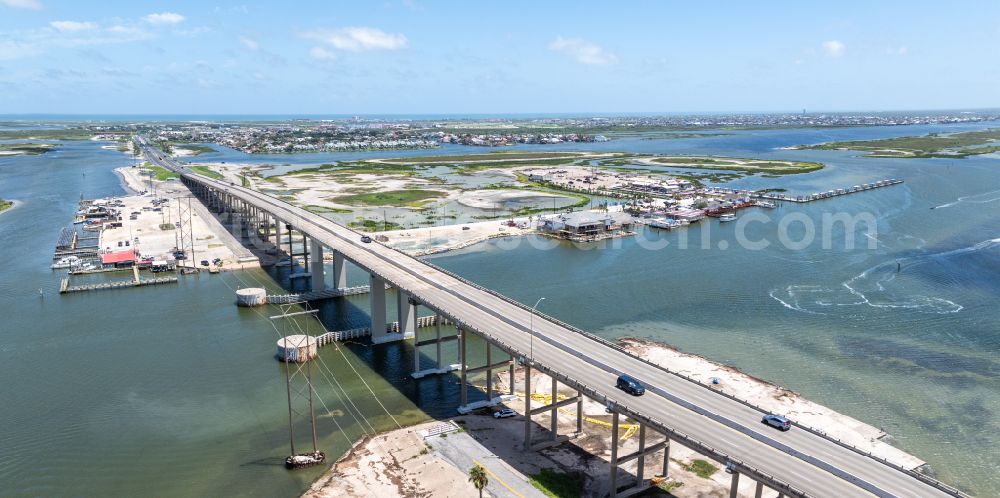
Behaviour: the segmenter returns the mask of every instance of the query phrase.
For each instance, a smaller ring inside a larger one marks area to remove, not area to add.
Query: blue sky
[[[1000,107],[1000,2],[609,2],[437,2],[421,0],[374,2],[88,2],[45,0],[0,0],[0,114],[22,113],[213,114],[321,114],[796,111],[936,109]]]

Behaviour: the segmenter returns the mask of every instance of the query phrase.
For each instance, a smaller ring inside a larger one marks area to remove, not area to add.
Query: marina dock
[[[133,278],[130,280],[125,280],[70,286],[70,278],[63,278],[60,285],[60,294],[97,290],[117,289],[155,285],[178,282],[178,276],[159,277],[147,279],[140,278],[137,267],[133,267]]]
[[[777,192],[755,192],[751,194],[753,198],[780,201],[784,201],[802,203],[831,198],[886,187],[902,184],[903,180],[892,178],[860,185],[857,185],[847,188],[838,189],[801,196],[791,196]]]

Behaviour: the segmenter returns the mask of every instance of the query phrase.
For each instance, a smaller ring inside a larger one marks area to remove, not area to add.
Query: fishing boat
[[[735,214],[733,213],[726,213],[719,216],[719,221],[722,222],[726,222],[735,221],[737,218]]]
[[[75,256],[66,256],[51,265],[51,269],[67,269],[79,263],[79,257]]]

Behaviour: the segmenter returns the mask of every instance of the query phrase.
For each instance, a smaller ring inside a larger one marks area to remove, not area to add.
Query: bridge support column
[[[399,328],[398,331],[402,338],[410,338],[415,337],[417,323],[417,302],[407,293],[401,290],[397,289],[397,312]]]
[[[610,487],[609,494],[610,498],[616,498],[617,494],[618,450],[619,440],[618,436],[619,426],[619,414],[616,410],[612,415],[611,442],[611,453],[610,466],[609,483]]]
[[[524,428],[524,439],[522,448],[525,452],[530,451],[531,447],[532,430],[531,423],[531,367],[529,363],[525,362],[524,367],[524,386],[525,384],[524,397],[525,401],[524,414],[525,423]]]
[[[732,498],[737,498],[739,479],[740,475],[735,469],[732,473],[732,477],[731,481],[729,497]]]
[[[325,289],[324,261],[323,258],[323,246],[319,243],[317,239],[313,238],[311,241],[312,264],[310,268],[312,289],[314,291],[321,291]]]
[[[643,487],[644,475],[645,456],[646,428],[646,424],[640,421],[639,426],[639,445],[638,452],[636,478],[637,486]]]
[[[442,374],[450,372],[461,367],[457,364],[446,364],[442,355],[442,343],[457,339],[459,335],[449,336],[442,339],[441,332],[441,326],[442,316],[437,312],[434,317],[435,331],[435,335],[434,339],[420,341],[418,336],[415,336],[414,347],[414,370],[411,375],[415,380],[431,374]],[[420,347],[431,345],[432,343],[435,347],[435,366],[421,371],[420,356]]]
[[[468,404],[467,393],[467,337],[465,330],[459,328],[458,333],[460,337],[460,401],[460,405],[463,407]]]
[[[371,333],[371,339],[374,344],[378,344],[388,342],[387,336],[385,282],[382,278],[374,275],[370,275],[370,287],[369,294],[371,321],[370,329]]]
[[[333,283],[332,284],[335,289],[341,290],[346,289],[347,285],[346,260],[341,252],[334,250],[332,250],[333,259],[332,272]]]
[[[662,466],[661,475],[664,479],[669,479],[668,466],[669,462],[670,446],[670,440],[668,436],[664,443],[664,449]]]
[[[488,339],[485,343],[486,364],[488,368],[486,378],[486,383],[487,399],[489,404],[492,404],[494,397],[492,361],[492,346]]]
[[[758,481],[755,486],[755,498],[762,498],[763,490],[763,483]]]

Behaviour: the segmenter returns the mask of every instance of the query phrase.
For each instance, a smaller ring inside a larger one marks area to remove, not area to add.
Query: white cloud
[[[334,53],[322,47],[316,46],[311,48],[309,55],[313,58],[319,60],[332,60],[336,58]]]
[[[846,45],[838,40],[832,40],[823,42],[822,47],[825,54],[830,57],[840,57],[844,55],[846,51]]]
[[[185,20],[185,16],[171,12],[163,12],[161,13],[155,13],[144,16],[142,19],[151,24],[158,25],[171,25],[179,23]]]
[[[258,50],[260,44],[255,40],[251,38],[244,36],[240,36],[239,39],[240,43],[245,47],[250,50]]]
[[[61,32],[72,32],[90,30],[96,29],[99,26],[95,23],[91,22],[65,21],[53,21],[49,23],[51,27]]]
[[[40,10],[42,8],[42,4],[37,0],[0,0],[0,4],[4,5],[8,7],[17,8],[36,10]]]
[[[597,45],[579,38],[565,38],[558,36],[548,45],[548,49],[571,57],[580,63],[590,65],[600,65],[613,63],[618,60],[615,54]]]
[[[401,34],[390,34],[376,28],[366,27],[346,27],[338,29],[316,30],[304,33],[304,37],[326,43],[337,49],[341,50],[358,52],[372,50],[397,50],[407,47],[407,38]]]
[[[0,60],[10,60],[35,55],[41,51],[35,45],[12,41],[0,40]]]
[[[886,50],[886,54],[892,56],[904,56],[908,55],[908,47],[904,46],[899,46],[897,47],[888,47]]]

